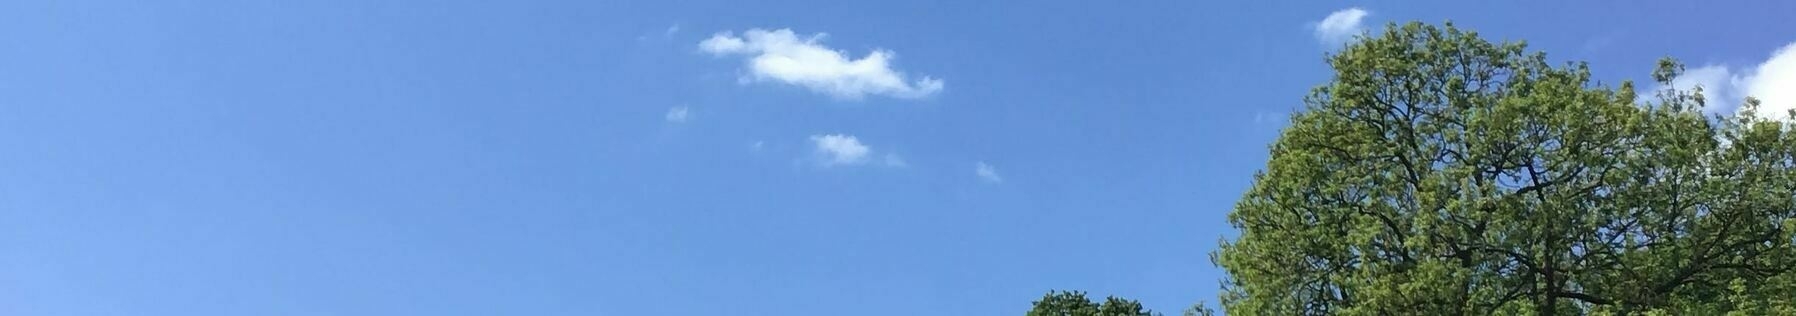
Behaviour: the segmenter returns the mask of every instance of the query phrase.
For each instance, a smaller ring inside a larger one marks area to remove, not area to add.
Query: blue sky
[[[1199,299],[1213,300],[1221,273],[1206,256],[1230,230],[1222,219],[1265,160],[1267,146],[1308,89],[1329,79],[1322,56],[1345,39],[1326,33],[1407,20],[1452,21],[1496,39],[1524,39],[1556,60],[1588,60],[1604,83],[1647,78],[1657,57],[1675,56],[1704,71],[1679,83],[1713,86],[1727,96],[1792,92],[1796,53],[1776,55],[1796,40],[1787,20],[1796,4],[1777,2],[1628,1],[1479,3],[1383,2],[1153,1],[1123,5],[1049,1],[1020,6],[958,1],[690,1],[0,1],[0,220],[0,315],[1018,315],[1050,288],[1132,297],[1171,315]]]

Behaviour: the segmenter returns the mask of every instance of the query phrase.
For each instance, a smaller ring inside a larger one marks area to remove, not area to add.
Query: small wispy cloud
[[[999,183],[1003,182],[1003,178],[998,174],[994,167],[982,161],[976,163],[974,172],[976,176],[985,181],[991,183]]]
[[[1333,12],[1320,21],[1313,24],[1315,37],[1324,45],[1334,46],[1349,42],[1364,31],[1363,19],[1371,13],[1361,8],[1354,7]]]
[[[924,98],[938,93],[945,87],[942,80],[925,76],[915,81],[906,80],[906,75],[892,68],[891,62],[896,56],[892,51],[877,49],[858,59],[852,59],[840,51],[824,46],[821,42],[826,35],[821,33],[801,38],[789,29],[768,30],[751,29],[738,36],[729,31],[718,33],[699,43],[699,50],[718,56],[746,56],[748,73],[743,76],[743,81],[773,81],[803,87],[815,92],[842,99],[855,100],[868,95],[880,95],[898,98]]]
[[[677,106],[669,109],[666,113],[664,117],[667,122],[674,123],[684,123],[689,119],[690,111],[687,106]]]
[[[818,163],[822,166],[827,167],[855,165],[872,165],[888,167],[905,167],[909,166],[906,160],[896,153],[889,150],[876,150],[862,142],[855,136],[843,134],[810,135],[810,140],[814,148]]]
[[[871,148],[861,143],[855,136],[839,134],[829,134],[827,135],[814,135],[810,138],[817,152],[823,156],[823,165],[828,166],[861,164],[867,162]]]
[[[670,26],[664,31],[663,36],[666,37],[671,37],[681,31],[681,25],[677,23]]]
[[[1674,88],[1688,91],[1700,87],[1706,100],[1705,112],[1717,114],[1740,111],[1739,105],[1746,97],[1753,97],[1761,101],[1757,116],[1772,118],[1784,118],[1789,110],[1796,109],[1796,90],[1790,87],[1796,87],[1796,43],[1791,43],[1773,51],[1767,60],[1749,69],[1734,69],[1725,65],[1710,65],[1688,70],[1672,80],[1671,86],[1658,89]]]

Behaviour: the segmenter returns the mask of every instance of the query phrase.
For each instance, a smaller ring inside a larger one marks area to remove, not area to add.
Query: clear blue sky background
[[[1604,82],[1645,78],[1661,55],[1693,63],[1751,67],[1796,38],[1789,2],[1539,1],[1471,6],[1459,3],[1209,1],[982,3],[963,1],[691,1],[0,1],[0,315],[1015,315],[1050,288],[1132,297],[1168,315],[1216,293],[1221,273],[1206,256],[1230,230],[1223,218],[1266,158],[1267,145],[1309,88],[1329,79],[1313,23],[1350,6],[1370,11],[1364,22],[1451,20],[1496,39],[1525,39],[1557,60],[1589,60]],[[874,49],[895,51],[894,70],[944,80],[944,90],[924,98],[839,99],[781,82],[745,80],[743,58],[702,53],[697,45],[714,32],[789,28],[800,34],[829,33],[821,43],[858,59]],[[895,155],[905,163],[827,164],[809,137],[828,134],[853,135],[876,156]],[[1003,179],[987,181],[974,173],[982,161]],[[688,109],[683,123],[665,117],[679,105]]]

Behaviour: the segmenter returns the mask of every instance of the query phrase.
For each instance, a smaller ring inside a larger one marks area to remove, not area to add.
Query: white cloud
[[[975,174],[980,178],[985,181],[993,183],[999,183],[1004,182],[1002,178],[996,171],[994,167],[982,161],[976,163],[975,170]]]
[[[670,37],[678,33],[681,29],[681,25],[676,23],[667,28],[664,32],[664,37]]]
[[[1324,45],[1339,45],[1352,40],[1355,36],[1360,35],[1364,28],[1362,21],[1370,12],[1356,7],[1333,12],[1321,21],[1314,23],[1314,32],[1317,39]]]
[[[841,134],[829,134],[825,135],[812,135],[810,138],[821,165],[827,167],[833,166],[873,164],[888,167],[907,167],[908,163],[898,154],[887,151],[877,151],[864,144],[856,136]]]
[[[764,147],[765,144],[764,141],[757,140],[752,142],[749,146],[752,151],[761,151]]]
[[[669,109],[665,115],[665,119],[667,122],[678,123],[682,123],[688,120],[690,113],[688,107],[684,106],[678,106]]]
[[[843,99],[859,99],[868,94],[900,98],[921,98],[936,94],[945,87],[942,80],[926,76],[914,81],[907,81],[906,76],[890,67],[895,54],[891,51],[876,49],[860,59],[851,59],[842,52],[822,45],[821,41],[826,35],[821,33],[801,38],[789,29],[768,30],[752,29],[737,37],[730,32],[719,33],[699,43],[700,50],[719,56],[746,55],[749,73],[742,78],[746,81],[775,81],[804,87],[813,91]]]
[[[1713,113],[1719,113],[1731,109],[1736,106],[1737,100],[1733,94],[1738,92],[1739,78],[1732,75],[1728,67],[1719,65],[1709,65],[1702,67],[1687,70],[1678,77],[1673,79],[1669,88],[1685,91],[1694,91],[1697,87],[1701,89],[1706,101],[1709,105],[1703,110]]]
[[[1784,117],[1786,112],[1792,109],[1796,109],[1796,43],[1791,43],[1775,51],[1770,59],[1758,66],[1754,71],[1753,75],[1743,80],[1745,95],[1757,98],[1761,101],[1760,113],[1777,117]]]
[[[818,153],[824,156],[823,164],[827,166],[840,165],[851,165],[865,163],[871,150],[868,146],[863,145],[855,136],[839,134],[830,134],[828,135],[814,135],[810,137]]]
[[[747,51],[747,43],[741,38],[733,36],[731,32],[724,32],[716,34],[710,38],[700,42],[699,46],[701,50],[720,56],[725,54],[744,53]]]
[[[1687,90],[1701,86],[1708,106],[1704,110],[1711,113],[1725,113],[1739,110],[1738,105],[1747,97],[1754,97],[1762,102],[1757,114],[1762,117],[1784,118],[1787,110],[1796,109],[1796,87],[1796,70],[1796,43],[1791,43],[1774,51],[1769,59],[1748,71],[1736,71],[1725,65],[1711,65],[1689,70],[1673,80],[1669,88]]]

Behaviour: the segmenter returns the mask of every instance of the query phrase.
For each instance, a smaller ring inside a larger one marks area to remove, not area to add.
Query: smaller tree
[[[1103,303],[1096,303],[1087,298],[1084,292],[1074,291],[1050,291],[1041,300],[1033,302],[1033,307],[1025,316],[1158,316],[1146,309],[1137,301],[1119,298],[1113,296],[1107,297]]]
[[[1183,316],[1214,316],[1216,312],[1208,307],[1207,307],[1205,302],[1200,301],[1183,312]]]

